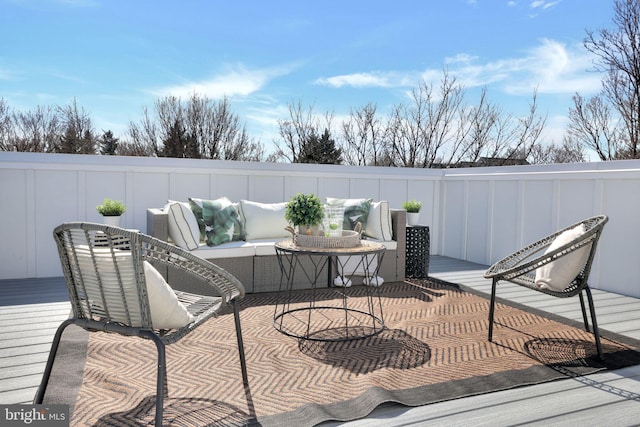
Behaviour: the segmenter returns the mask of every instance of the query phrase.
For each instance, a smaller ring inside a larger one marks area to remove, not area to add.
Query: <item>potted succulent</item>
[[[104,217],[105,224],[115,226],[120,226],[120,218],[122,214],[126,211],[126,206],[123,202],[108,198],[105,198],[102,204],[96,206],[96,210]]]
[[[419,221],[419,212],[423,204],[419,201],[413,199],[404,202],[402,206],[406,210],[407,214],[407,225],[417,225]]]
[[[292,225],[298,228],[298,233],[307,235],[318,234],[319,230],[319,226],[322,222],[324,217],[324,210],[323,205],[320,199],[312,193],[308,195],[302,193],[298,193],[290,199],[285,208],[285,219]]]

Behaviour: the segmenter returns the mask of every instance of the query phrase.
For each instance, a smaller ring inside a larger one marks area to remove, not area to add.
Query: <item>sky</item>
[[[593,56],[582,46],[586,31],[612,27],[613,0],[325,0],[321,1],[247,0],[0,0],[0,96],[14,110],[27,111],[40,106],[66,106],[74,101],[90,115],[96,131],[111,130],[122,138],[130,122],[140,122],[145,107],[152,111],[156,99],[174,95],[186,99],[195,92],[215,101],[227,96],[232,109],[251,135],[268,147],[278,135],[278,120],[288,119],[288,105],[299,102],[320,115],[331,111],[335,121],[347,117],[351,111],[372,102],[383,115],[395,105],[408,102],[410,92],[423,82],[437,86],[445,70],[464,85],[470,105],[482,87],[486,87],[489,100],[513,116],[526,115],[535,89],[540,113],[548,116],[543,142],[561,144],[572,96],[577,92],[586,97],[599,93],[602,75],[593,71]]]

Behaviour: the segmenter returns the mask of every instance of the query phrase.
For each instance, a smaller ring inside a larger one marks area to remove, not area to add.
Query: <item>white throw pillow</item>
[[[286,202],[268,204],[244,200],[240,200],[240,213],[245,225],[246,240],[264,239],[268,238],[289,237],[290,235],[285,229],[288,225],[285,215]]]
[[[168,216],[168,230],[169,236],[176,245],[184,249],[193,250],[198,248],[200,239],[200,231],[197,219],[190,207],[189,203],[183,202],[169,201],[164,209]]]
[[[93,248],[95,264],[92,259],[88,246],[78,246],[76,252],[81,272],[84,279],[88,297],[94,305],[101,306],[103,295],[110,310],[110,314],[113,320],[129,324],[135,327],[141,326],[141,312],[130,312],[131,317],[130,324],[127,318],[125,309],[117,310],[113,307],[122,306],[122,293],[119,288],[119,277],[122,281],[124,296],[130,311],[134,307],[139,307],[139,302],[131,253],[127,251],[114,251],[118,268],[116,272],[110,249]],[[162,276],[152,265],[145,261],[144,270],[153,327],[157,329],[170,329],[182,327],[193,321],[193,317],[178,299],[174,291],[166,282]],[[97,267],[103,287],[103,292],[99,290],[96,272]]]
[[[162,276],[149,262],[144,261],[144,269],[151,315],[154,328],[159,329],[169,329],[180,328],[192,322],[194,318],[187,310],[185,306],[179,301],[175,293]]]
[[[589,256],[591,245],[587,245],[575,251],[541,267],[536,270],[535,281],[536,286],[544,289],[548,289],[556,291],[563,291],[579,273],[584,266]],[[545,252],[545,254],[549,253],[571,242],[581,236],[587,231],[582,224],[564,232],[557,236]]]
[[[388,201],[381,201],[379,202],[372,202],[370,208],[368,216],[366,228],[364,233],[365,235],[374,239],[385,241],[392,241],[392,224],[390,211]]]

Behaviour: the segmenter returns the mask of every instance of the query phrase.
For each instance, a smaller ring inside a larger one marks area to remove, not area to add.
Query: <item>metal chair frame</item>
[[[232,275],[223,269],[180,248],[142,233],[102,224],[76,222],[59,225],[53,232],[60,258],[73,311],[72,317],[61,324],[56,331],[42,380],[33,402],[39,405],[43,401],[62,334],[68,326],[74,324],[90,332],[105,332],[138,337],[151,340],[155,343],[157,350],[156,408],[155,425],[162,426],[163,406],[166,383],[166,363],[165,346],[178,341],[210,318],[217,315],[224,305],[231,304],[233,311],[243,383],[248,384],[245,355],[237,300],[245,296],[244,286]],[[180,289],[180,283],[169,283],[178,297],[195,319],[182,328],[162,330],[153,327],[144,271],[144,260],[161,270],[174,269],[197,280],[199,293],[195,293],[190,289]],[[133,265],[133,277],[122,270],[115,256],[122,255],[122,251],[130,252]],[[112,254],[113,271],[108,272],[96,262],[95,253]],[[137,299],[124,292],[126,280],[135,281]],[[93,268],[87,268],[87,263],[82,264],[79,260],[82,256],[90,256],[93,261]],[[116,320],[112,314],[115,310],[122,314],[130,321],[123,321],[120,313]],[[102,301],[95,301],[95,289],[99,289]],[[93,285],[94,293],[87,291]],[[119,291],[121,298],[114,297]]]
[[[580,300],[584,324],[586,331],[590,332],[588,319],[583,294],[583,290],[587,297],[595,341],[599,358],[603,359],[603,355],[592,294],[588,284],[588,279],[595,256],[598,242],[604,226],[609,218],[604,215],[598,215],[584,220],[564,228],[504,258],[493,265],[485,272],[484,277],[492,279],[492,287],[489,318],[488,340],[492,342],[496,297],[496,290],[499,280],[507,281],[527,288],[559,298],[566,298],[578,295]],[[535,273],[537,269],[549,263],[560,259],[590,244],[589,255],[584,265],[578,274],[563,291],[537,287],[535,283]],[[586,232],[581,236],[549,253],[543,253],[561,233],[583,224]]]

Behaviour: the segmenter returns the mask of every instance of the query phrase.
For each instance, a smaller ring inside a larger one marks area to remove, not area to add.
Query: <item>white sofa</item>
[[[176,227],[176,213],[187,216],[191,213],[184,207],[189,205],[184,202],[180,206],[172,205],[171,210],[168,205],[163,208],[148,208],[147,213],[147,234],[189,249],[194,255],[210,261],[232,273],[241,281],[248,293],[277,291],[280,287],[281,275],[274,244],[279,241],[292,236],[283,229],[286,224],[281,210],[283,203],[264,204],[242,200],[235,204],[244,230],[244,240],[228,241],[212,247],[197,237],[193,228],[193,218],[188,218],[193,232],[193,238],[189,243],[183,234],[188,234],[186,221],[182,226],[182,235]],[[380,265],[379,275],[387,282],[404,280],[406,251],[406,212],[402,210],[389,209],[387,202],[372,202],[377,208],[376,215],[388,216],[390,220],[390,234],[386,231],[377,237],[389,237],[385,239],[374,239],[364,234],[364,238],[383,243],[387,249]],[[296,274],[293,285],[297,289],[309,288],[309,280],[302,274]],[[163,274],[170,276],[177,273],[164,270]],[[372,218],[374,228],[376,219]],[[180,280],[189,280],[185,276]],[[177,279],[171,276],[170,281]]]

